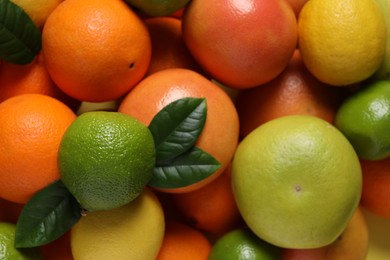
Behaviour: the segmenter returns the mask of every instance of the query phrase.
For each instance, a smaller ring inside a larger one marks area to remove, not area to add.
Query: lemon
[[[74,120],[65,133],[60,145],[58,159],[60,175],[64,184],[84,208],[89,211],[113,209],[129,202],[139,195],[151,178],[155,164],[155,152],[153,136],[149,130],[143,123],[128,115],[118,112],[96,111],[82,114]]]
[[[214,244],[210,253],[208,260],[235,260],[240,259],[263,260],[277,260],[282,259],[282,253],[281,249],[260,239],[249,229],[245,228],[241,229],[233,230],[226,233],[217,240]]]
[[[244,138],[237,148],[232,165],[232,183],[234,195],[241,215],[252,231],[263,240],[280,247],[291,248],[314,248],[327,245],[334,241],[344,230],[356,209],[360,199],[362,188],[362,177],[359,159],[352,146],[339,130],[329,123],[317,117],[304,115],[292,115],[278,118],[261,125]]]
[[[152,191],[145,189],[138,198],[128,204],[116,209],[105,211],[90,212],[79,220],[71,230],[71,248],[74,259],[81,260],[87,259],[100,260],[114,259],[119,260],[146,260],[155,259],[161,246],[163,240],[165,227],[163,210],[159,201]]]
[[[10,1],[14,3],[23,9],[29,16],[33,21],[38,28],[42,28],[47,18],[51,13],[63,0],[12,0]]]
[[[375,74],[375,78],[378,80],[390,80],[390,1],[386,0],[376,0],[377,3],[381,10],[384,15],[385,19],[387,32],[387,36],[386,51],[384,59],[380,67]]]
[[[348,85],[359,82],[366,79],[375,73],[383,61],[386,47],[386,26],[383,14],[374,0],[310,0],[305,4],[300,13],[298,21],[299,45],[303,60],[305,64],[311,73],[320,80],[331,85],[342,86]]]
[[[390,156],[390,81],[378,81],[368,85],[352,95],[343,102],[336,114],[335,121],[336,127],[346,136],[353,146],[360,158],[368,160],[377,160],[384,159]]]
[[[20,249],[16,249],[14,246],[16,226],[14,223],[0,222],[0,259],[9,260],[34,260],[43,259],[39,250],[39,248]]]

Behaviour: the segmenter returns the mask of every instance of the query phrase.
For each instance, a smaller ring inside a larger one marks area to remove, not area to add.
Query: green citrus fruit
[[[0,259],[9,260],[34,260],[43,259],[39,250],[39,248],[18,249],[14,247],[16,225],[12,223],[0,222]]]
[[[165,229],[164,214],[160,202],[152,191],[148,189],[144,189],[144,191],[133,201],[121,207],[112,210],[102,211],[90,212],[79,220],[71,230],[71,247],[74,258],[79,260],[90,259],[98,260],[117,259],[135,259],[144,260],[155,259],[162,244]]]
[[[262,240],[258,237],[249,229],[239,229],[231,231],[226,233],[215,242],[210,253],[208,260],[234,260],[238,259],[243,260],[277,260],[281,259],[282,255],[281,248],[279,248]]]
[[[137,197],[147,184],[151,177],[155,163],[155,151],[153,137],[148,128],[142,123],[133,117],[117,112],[96,111],[82,114],[70,125],[64,135],[60,146],[58,159],[61,178],[64,184],[83,207],[89,211],[112,209],[124,205]]]
[[[312,74],[325,83],[339,86],[343,86],[359,82],[369,77],[374,74],[381,64],[384,57],[386,46],[386,26],[383,14],[374,0],[349,0],[345,1],[335,0],[310,0],[303,7],[298,17],[299,47],[303,60],[306,66]]]
[[[336,127],[347,137],[355,149],[359,157],[368,160],[379,160],[390,156],[390,81],[377,81],[356,92],[343,102],[336,114],[335,123]]]
[[[360,199],[362,187],[362,179],[359,159],[350,143],[333,125],[317,117],[301,115],[294,115],[277,118],[261,125],[244,138],[237,148],[232,165],[232,184],[235,197],[241,215],[253,232],[262,239],[279,247],[294,248],[314,248],[324,246],[334,241],[344,230],[357,207]]]
[[[126,2],[130,4],[132,6],[137,8],[146,14],[152,16],[168,16],[172,14],[185,6],[189,1],[190,0],[135,0],[126,0]]]

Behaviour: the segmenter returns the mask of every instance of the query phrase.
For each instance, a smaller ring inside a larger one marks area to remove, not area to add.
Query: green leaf
[[[15,244],[15,248],[25,248],[43,245],[55,240],[67,232],[81,217],[81,209],[79,204],[63,184],[61,180],[59,180],[46,187],[34,195],[27,203],[22,210],[21,214],[16,225]]]
[[[220,163],[212,156],[200,149],[194,146],[194,147],[185,153],[162,165],[155,165],[153,176],[148,185],[157,188],[162,188],[169,189],[185,187],[200,181],[206,178],[215,172],[220,167]]]
[[[156,150],[156,160],[157,164],[170,160],[192,148],[203,129],[206,119],[207,110],[206,101],[204,98],[182,98],[169,104],[156,114],[149,126],[149,128],[154,138]]]
[[[0,0],[0,58],[12,63],[19,64],[26,64],[31,63],[41,49],[41,32],[23,9],[9,0]]]

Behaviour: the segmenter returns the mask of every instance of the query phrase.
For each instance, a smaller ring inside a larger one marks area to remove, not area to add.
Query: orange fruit
[[[203,76],[191,70],[178,69],[168,69],[154,73],[144,79],[133,89],[128,94],[123,100],[118,109],[119,112],[128,114],[136,118],[145,124],[149,125],[153,117],[168,104],[178,99],[185,97],[205,98],[207,105],[207,118],[202,132],[195,145],[210,154],[220,162],[221,166],[217,171],[207,178],[193,185],[175,189],[164,189],[164,191],[178,193],[191,191],[201,187],[210,182],[223,172],[233,157],[238,141],[239,125],[237,112],[232,101],[225,91],[215,84]]]
[[[161,70],[169,68],[184,68],[196,71],[201,72],[201,69],[186,47],[182,37],[181,24],[181,20],[171,17],[156,17],[143,20],[149,31],[152,45],[152,55],[149,67],[146,75],[149,75]]]
[[[179,211],[185,218],[188,223],[196,228],[215,236],[219,236],[237,227],[241,224],[241,218],[232,192],[230,166],[219,176],[219,177],[203,187],[194,191],[180,194],[172,194],[172,198]]]
[[[363,176],[363,185],[361,201],[361,205],[368,210],[373,213],[379,216],[386,218],[390,218],[390,192],[389,188],[390,182],[390,157],[385,159],[372,161],[373,160],[361,160],[361,164]]]
[[[193,228],[188,225],[178,221],[168,221],[166,224],[164,238],[158,255],[156,260],[170,260],[175,259],[198,260],[206,260],[211,250],[211,245],[209,241],[205,235],[199,231]]]
[[[145,74],[150,61],[151,53],[150,36],[142,20],[124,1],[118,0],[109,1],[101,0],[68,0],[61,3],[47,18],[42,34],[42,49],[46,59],[47,68],[50,75],[59,88],[69,95],[82,101],[99,102],[114,100],[126,94]]]
[[[24,204],[17,203],[13,202],[0,198],[0,222],[5,222],[16,223],[24,205]]]
[[[0,130],[0,197],[18,203],[26,203],[31,197],[36,192],[59,178],[59,174],[57,162],[57,155],[60,142],[64,133],[67,128],[76,117],[73,111],[63,103],[51,97],[40,94],[23,94],[8,99],[0,104],[0,120],[2,123]]]
[[[42,52],[29,64],[23,65],[14,64],[4,61],[2,65],[0,65],[0,102],[17,95],[29,93],[35,93],[48,95],[60,100],[75,109],[79,104],[79,103],[62,92],[55,84],[48,74]]]
[[[72,255],[71,249],[70,238],[70,231],[69,231],[64,234],[64,235],[57,239],[49,243],[42,246],[41,247],[41,252],[44,260],[72,260],[74,259]]]
[[[298,50],[296,50],[289,64],[283,72],[275,79],[263,85],[253,88],[240,91],[237,96],[236,105],[239,114],[240,122],[240,134],[243,138],[258,126],[268,121],[282,116],[296,114],[305,114],[319,117],[333,124],[333,122],[338,106],[341,103],[343,90],[339,88],[336,88],[321,82],[312,75],[306,68]]]
[[[278,0],[274,1],[265,0],[253,1],[227,0],[216,0],[211,2],[207,0],[192,1],[187,5],[182,18],[183,38],[193,56],[204,69],[208,73],[219,82],[227,86],[238,88],[254,87],[270,80],[277,76],[287,65],[297,44],[297,21],[291,6],[285,1]]]

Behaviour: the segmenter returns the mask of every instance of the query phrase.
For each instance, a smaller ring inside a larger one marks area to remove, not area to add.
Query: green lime
[[[12,223],[0,222],[0,259],[9,260],[30,260],[43,259],[39,250],[39,248],[28,248],[18,249],[14,247],[16,225]]]
[[[281,248],[275,246],[266,242],[255,235],[250,229],[245,228],[231,231],[225,234],[216,241],[213,246],[209,256],[208,260],[234,260],[238,259],[243,260],[277,260],[282,258]]]
[[[390,156],[390,81],[378,81],[369,85],[353,94],[343,102],[336,114],[335,123],[336,127],[343,133],[352,144],[360,158],[368,160],[379,160]]]
[[[130,4],[132,6],[137,8],[146,14],[152,16],[168,16],[172,14],[185,6],[190,0],[126,0],[126,2]]]
[[[69,127],[63,137],[59,150],[59,167],[61,178],[64,184],[80,203],[82,207],[89,211],[113,209],[130,202],[140,194],[151,178],[155,162],[155,148],[152,134],[144,124],[129,115],[117,112],[98,111],[81,114]]]
[[[348,224],[359,203],[362,187],[362,177],[359,159],[351,145],[341,132],[328,122],[317,117],[304,115],[294,115],[277,118],[264,124],[254,130],[242,140],[237,149],[232,164],[232,183],[234,195],[241,215],[251,230],[262,239],[279,247],[292,248],[314,248],[327,245],[336,240]]]

